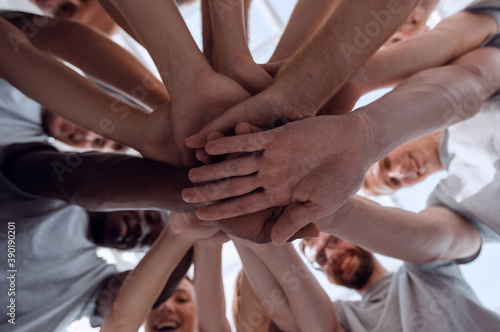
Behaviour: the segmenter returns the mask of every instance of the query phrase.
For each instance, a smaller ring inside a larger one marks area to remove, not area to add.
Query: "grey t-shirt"
[[[43,130],[41,116],[41,105],[37,103],[28,97],[4,80],[0,78],[0,148],[15,143],[42,142],[47,142],[48,136]]]
[[[73,321],[82,317],[93,313],[97,291],[105,278],[116,272],[115,267],[109,265],[96,255],[96,245],[87,239],[88,217],[84,209],[58,200],[39,197],[25,193],[9,182],[0,171],[0,250],[4,255],[0,262],[1,277],[0,282],[0,305],[3,309],[0,321],[0,331],[32,332],[37,331],[60,331]],[[10,281],[4,276],[5,271],[14,269],[7,265],[8,239],[8,223],[13,223],[15,230],[15,296],[9,296]],[[11,298],[15,298],[15,326],[7,321],[12,318],[5,314]],[[3,156],[0,152],[0,165],[3,165]]]
[[[496,20],[499,27],[499,33],[500,31],[500,0],[475,0],[465,8],[464,11],[481,14],[486,14],[492,16]]]
[[[370,287],[360,301],[338,301],[334,302],[338,317],[346,331],[361,332],[449,332],[491,332],[500,330],[500,316],[488,310],[481,305],[473,292],[463,278],[459,268],[456,263],[449,261],[439,261],[425,264],[413,264],[405,263],[397,272],[386,275]]]
[[[441,161],[448,172],[448,176],[440,182],[429,198],[427,205],[445,207],[457,213],[467,220],[475,224],[480,231],[484,242],[500,241],[500,132],[497,127],[500,122],[500,96],[496,95],[484,102],[480,112],[472,118],[452,126],[444,130],[439,151]]]

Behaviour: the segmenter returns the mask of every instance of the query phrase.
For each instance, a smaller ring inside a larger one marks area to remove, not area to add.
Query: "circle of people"
[[[256,65],[248,47],[248,13],[251,0],[201,0],[203,52],[197,47],[177,7],[187,1],[83,0],[33,0],[45,16],[13,11],[0,11],[0,166],[0,243],[7,252],[7,226],[16,223],[15,258],[15,298],[6,297],[14,279],[1,278],[2,305],[13,307],[0,321],[1,331],[63,331],[69,323],[84,316],[104,331],[151,331],[230,332],[221,273],[222,244],[232,240],[244,265],[235,286],[233,321],[237,331],[295,331],[308,332],[357,331],[498,331],[500,316],[482,306],[458,268],[477,259],[483,243],[500,241],[499,207],[500,177],[500,138],[494,124],[500,122],[500,27],[500,1],[478,0],[429,29],[425,24],[439,0],[298,1],[269,63]],[[385,195],[413,185],[441,169],[448,172],[429,197],[426,207],[420,214],[381,205],[356,194]],[[151,247],[134,270],[121,272],[95,255],[97,246],[126,250]],[[146,49],[157,67],[160,80],[133,56],[108,38],[120,27]],[[309,268],[321,270],[333,284],[353,289],[361,295],[361,301],[332,301]],[[387,86],[395,89],[370,104],[353,110],[361,95]],[[372,253],[398,258],[405,262],[396,272],[389,272]],[[300,254],[290,242],[300,238]],[[194,263],[194,279],[185,276]],[[6,259],[1,261],[2,272],[9,270]],[[62,148],[55,140],[77,149]]]

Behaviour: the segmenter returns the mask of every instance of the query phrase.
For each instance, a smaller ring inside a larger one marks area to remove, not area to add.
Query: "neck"
[[[375,283],[383,277],[389,273],[379,262],[379,261],[375,259],[374,268],[372,273],[364,287],[356,291],[361,295],[365,295],[363,294]]]

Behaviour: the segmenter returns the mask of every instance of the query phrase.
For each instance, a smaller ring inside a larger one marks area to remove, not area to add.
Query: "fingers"
[[[245,121],[244,114],[240,114],[240,112],[230,110],[221,116],[209,123],[198,133],[192,136],[188,137],[185,141],[186,146],[193,149],[203,148],[208,141],[208,136],[213,132],[219,132],[223,134],[229,133],[233,130],[237,123]]]
[[[247,122],[241,122],[240,124],[239,122],[235,128],[235,134],[238,135],[248,134],[260,132],[263,131],[258,127],[253,125]]]
[[[249,176],[233,179],[229,179],[222,181],[207,184],[199,187],[187,188],[182,191],[182,198],[189,203],[204,203],[233,197],[237,197],[251,192],[259,187],[254,176]],[[210,221],[214,219],[206,219]]]
[[[197,216],[203,220],[213,220],[226,219],[249,214],[269,208],[280,204],[273,204],[263,192],[256,192],[245,195],[212,205],[203,207],[197,210]]]
[[[242,152],[256,152],[264,149],[268,143],[272,141],[274,135],[274,131],[265,131],[261,132],[221,138],[208,142],[205,147],[206,152],[211,155],[218,155]]]
[[[226,160],[220,162],[215,164],[207,165],[192,169],[189,172],[189,179],[194,183],[199,183],[219,180],[237,176],[244,176],[252,174],[259,170],[259,157],[254,154],[249,154]]]
[[[309,223],[302,228],[296,233],[288,240],[289,242],[298,239],[313,237],[315,237],[319,236],[320,231],[318,227],[313,223]]]
[[[315,204],[308,202],[306,202],[295,207],[285,212],[276,222],[273,227],[271,234],[272,241],[277,245],[281,245],[286,242],[305,226],[323,217],[327,212],[324,208]],[[306,228],[304,232],[310,233],[312,229]],[[299,233],[300,236],[303,233]]]

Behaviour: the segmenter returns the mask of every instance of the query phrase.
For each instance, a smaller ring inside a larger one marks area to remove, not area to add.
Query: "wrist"
[[[362,140],[363,162],[364,160],[366,170],[377,161],[382,158],[385,149],[378,134],[378,130],[377,123],[373,117],[373,112],[369,111],[364,107],[345,115],[346,116],[352,116],[356,124],[353,128],[358,128],[357,131],[362,136]]]

